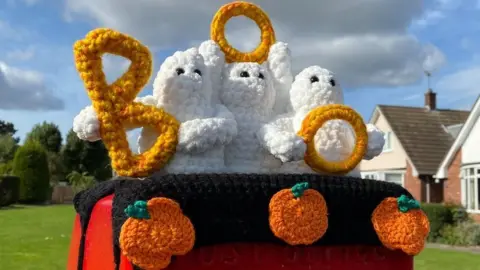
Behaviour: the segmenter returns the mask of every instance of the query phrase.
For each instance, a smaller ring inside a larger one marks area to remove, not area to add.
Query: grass
[[[415,270],[480,270],[480,254],[476,254],[468,252],[454,251],[449,250],[433,249],[425,249],[419,256],[415,258]]]
[[[59,205],[57,206],[19,206],[0,210],[0,269],[31,270],[62,270],[66,268],[70,238],[74,215],[73,207],[69,205]],[[471,253],[436,249],[425,249],[415,260],[415,270],[480,270],[480,255]]]
[[[73,205],[56,205],[54,206],[18,206],[0,210],[0,269],[31,270],[65,270],[67,261],[70,238],[73,224],[74,214]]]

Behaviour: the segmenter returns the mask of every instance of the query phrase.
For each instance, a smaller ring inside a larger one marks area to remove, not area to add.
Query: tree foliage
[[[62,151],[63,163],[65,166],[66,171],[72,172],[75,171],[81,173],[81,174],[85,172],[94,177],[98,181],[108,180],[112,175],[112,171],[107,149],[105,147],[102,141],[91,142],[80,140],[73,130],[70,130],[67,135],[65,145]]]
[[[50,198],[50,174],[49,170],[47,152],[39,142],[32,140],[20,147],[16,152],[13,163],[13,171],[14,175],[20,178],[20,184],[19,201],[27,203],[35,203],[44,202]]]
[[[63,160],[61,154],[50,152],[47,153],[48,158],[48,162],[50,174],[50,182],[56,184],[62,181],[66,181],[66,174],[67,172],[63,163]]]
[[[9,162],[13,160],[15,153],[19,146],[17,140],[10,135],[6,134],[2,134],[1,136],[0,134],[0,164],[8,163]]]
[[[20,140],[18,137],[14,137],[17,131],[15,128],[13,123],[8,122],[1,120],[0,121],[0,135],[5,135],[10,136],[14,139],[17,144]]]
[[[44,122],[40,124],[36,124],[32,129],[26,136],[25,142],[33,140],[37,141],[49,152],[55,153],[59,153],[61,149],[62,141],[62,136],[58,126],[52,123],[48,123],[44,121]]]

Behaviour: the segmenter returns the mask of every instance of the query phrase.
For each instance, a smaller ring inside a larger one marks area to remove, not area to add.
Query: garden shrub
[[[480,245],[480,224],[477,224],[471,221],[467,221],[452,225],[448,225],[444,227],[441,231],[441,242],[447,244],[452,245],[471,246],[475,246]]]
[[[438,241],[441,236],[441,232],[444,227],[448,225],[452,225],[454,223],[453,219],[453,215],[451,210],[447,205],[441,204],[431,203],[433,204],[422,204],[421,208],[427,216],[430,222],[430,233],[427,240],[430,242]]]
[[[7,175],[11,175],[12,173],[13,167],[13,163],[11,161],[4,163],[0,163],[0,176]]]
[[[19,190],[20,182],[18,177],[12,176],[0,176],[0,207],[8,206],[17,202],[19,197]]]
[[[452,216],[452,220],[454,224],[458,224],[466,222],[471,220],[471,219],[465,207],[464,207],[460,205],[448,205],[448,207],[450,211]]]
[[[50,199],[51,196],[49,167],[47,153],[40,143],[33,140],[28,142],[17,150],[14,158],[13,167],[13,173],[20,178],[20,184],[19,201],[25,203],[42,203]]]

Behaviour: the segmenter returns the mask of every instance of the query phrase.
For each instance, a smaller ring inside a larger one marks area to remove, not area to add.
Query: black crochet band
[[[223,175],[209,174],[197,175],[168,175],[145,179],[141,181],[122,178],[102,183],[91,189],[82,193],[75,198],[76,209],[82,218],[82,230],[85,231],[90,214],[96,201],[110,194],[114,194],[112,213],[114,242],[113,246],[116,264],[119,265],[120,253],[118,237],[121,227],[127,218],[123,209],[138,200],[148,200],[154,197],[167,197],[178,202],[186,216],[190,218],[195,228],[196,236],[196,247],[225,243],[244,242],[272,243],[286,245],[271,233],[268,221],[268,207],[270,199],[279,190],[291,187],[300,182],[308,182],[312,188],[320,192],[327,202],[329,218],[329,227],[325,235],[315,245],[381,245],[370,221],[371,214],[380,202],[387,197],[411,196],[403,187],[392,183],[355,178],[314,175],[243,175],[227,174]]]

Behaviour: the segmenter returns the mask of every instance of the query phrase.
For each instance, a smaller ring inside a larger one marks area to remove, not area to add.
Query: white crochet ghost
[[[195,47],[183,52],[177,52],[172,56],[168,57],[162,65],[154,82],[153,97],[146,98],[154,103],[156,107],[163,108],[181,122],[177,152],[172,161],[166,165],[165,171],[169,173],[187,173],[224,172],[224,145],[229,143],[237,133],[237,125],[233,115],[223,105],[211,101],[214,94],[212,87],[212,71],[206,67],[204,58]],[[144,128],[138,140],[139,152],[143,152],[153,145],[158,135],[151,128]],[[221,58],[220,50],[214,47],[209,51],[217,57]]]
[[[238,125],[238,135],[225,148],[225,162],[229,172],[244,173],[264,173],[273,171],[281,166],[281,162],[261,147],[255,135],[256,131],[264,124],[270,122],[274,114],[275,103],[279,109],[285,95],[277,95],[275,87],[279,89],[288,89],[292,81],[292,76],[290,70],[290,54],[287,44],[278,41],[270,50],[268,60],[261,64],[249,62],[225,64],[222,75],[222,85],[219,96],[221,101],[234,115]],[[284,106],[287,100],[283,100]]]
[[[272,75],[273,86],[276,94],[275,103],[274,108],[273,106],[274,115],[278,115],[286,113],[292,110],[291,109],[289,98],[289,91],[291,87],[293,81],[293,77],[291,69],[291,53],[287,43],[281,42],[277,42],[269,49],[268,68]]]
[[[166,59],[161,66],[154,83],[153,96],[137,98],[138,102],[162,108],[181,122],[177,152],[173,158],[162,171],[168,173],[187,173],[224,172],[224,155],[223,146],[231,141],[237,132],[236,122],[233,116],[222,104],[212,104],[212,87],[211,76],[205,65],[203,57],[195,47],[184,51],[175,53]],[[80,138],[91,139],[98,138],[98,127],[96,132],[90,132],[95,126],[96,117],[89,108],[80,113],[90,115],[81,117],[94,123],[85,124],[86,121],[77,120],[82,123],[76,132]],[[158,136],[154,129],[146,127],[142,131],[138,139],[139,152],[144,152],[154,144]]]
[[[309,111],[319,106],[330,104],[343,104],[343,91],[331,72],[318,66],[311,66],[300,72],[295,78],[290,91],[290,100],[292,107],[292,112],[279,116],[274,120],[260,128],[257,134],[262,146],[284,163],[280,171],[291,173],[312,173],[313,171],[304,163],[303,158],[306,149],[306,145],[300,137],[296,135],[300,129],[303,120]],[[354,147],[355,137],[349,125],[339,120],[327,122],[317,133],[315,140],[316,150],[323,156],[331,161],[340,161],[348,157]],[[370,159],[380,154],[384,143],[383,133],[372,125],[368,124],[367,129],[369,136],[368,149],[364,159]],[[359,176],[359,171],[356,169],[348,174],[354,176]]]

